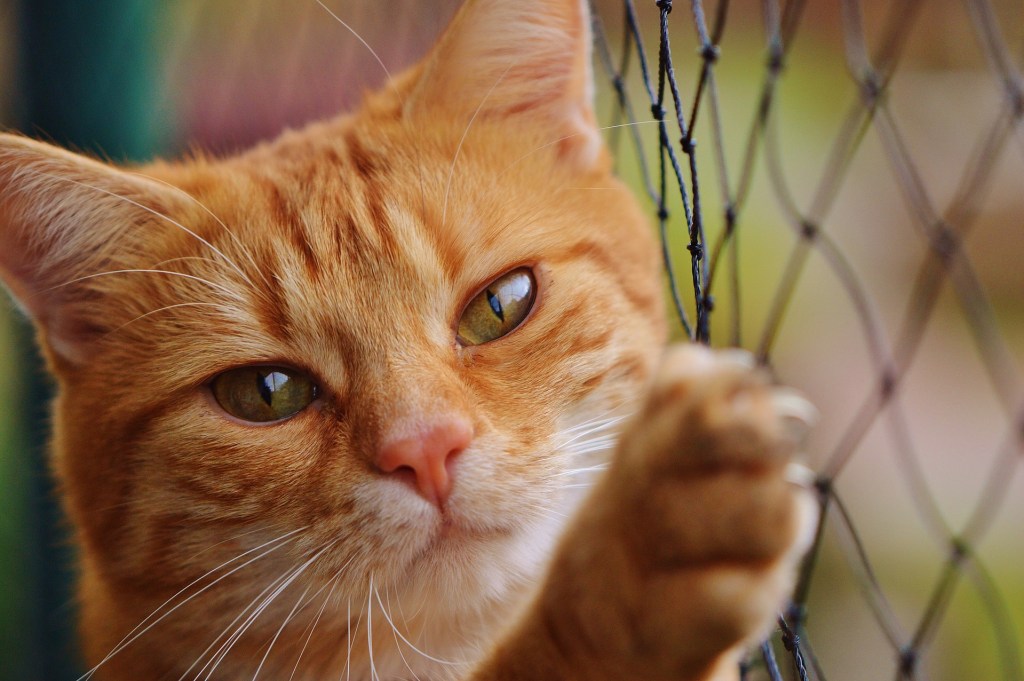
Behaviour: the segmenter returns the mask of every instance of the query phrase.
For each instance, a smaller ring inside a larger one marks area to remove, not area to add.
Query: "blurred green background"
[[[345,109],[385,77],[372,54],[321,6],[308,0],[92,0],[0,1],[0,125],[124,162],[196,147],[226,153],[290,127]],[[47,387],[27,324],[3,297],[0,313],[0,681],[64,681],[78,677],[71,634],[74,608],[68,583],[71,561],[45,467]],[[987,489],[987,475],[1008,426],[976,356],[962,312],[947,289],[902,392],[901,402],[928,482],[951,526],[958,528]],[[987,69],[965,9],[953,0],[935,0],[919,16],[889,95],[890,106],[935,203],[948,203],[977,138],[999,112],[1003,90]],[[779,375],[811,396],[823,418],[809,445],[810,463],[820,464],[875,379],[858,318],[822,259],[813,256],[796,290],[772,358]],[[914,629],[945,555],[927,536],[885,427],[875,427],[837,482],[904,630]],[[877,135],[867,134],[824,226],[831,233],[874,303],[891,340],[914,302],[908,292],[925,248],[915,233]],[[797,201],[806,205],[823,171],[827,149],[857,91],[845,68],[840,11],[830,3],[810,3],[780,86],[775,119],[785,172]],[[992,304],[998,330],[1019,367],[1024,363],[1024,212],[1024,143],[1003,156],[967,249]],[[809,625],[816,650],[831,681],[891,677],[894,660],[868,610],[842,544],[830,533],[812,596]],[[765,70],[761,3],[734,1],[716,69],[726,165],[734,184]],[[755,344],[793,240],[761,163],[741,216],[742,339]],[[333,0],[325,4],[363,37],[394,73],[423,53],[459,4],[454,0],[416,1]],[[993,633],[976,591],[966,582],[954,592],[952,606],[925,656],[929,679],[1002,678]],[[976,551],[994,578],[1010,621],[1001,631],[1024,649],[1024,481],[1017,465],[1007,501]],[[706,215],[712,237],[721,229],[722,204],[710,117],[704,114],[696,127]],[[684,100],[694,93],[699,60],[689,16],[680,2],[670,24]],[[1009,44],[1024,45],[1024,21],[1016,4],[994,3]],[[620,1],[597,2],[614,46],[622,32]],[[713,339],[728,338],[732,313],[723,288],[714,318]],[[877,0],[862,4],[867,32],[874,40],[889,3]],[[637,161],[622,137],[619,172],[639,187]],[[656,44],[654,3],[639,3],[649,50]],[[614,121],[611,93],[599,70],[601,118]],[[677,219],[673,240],[681,272],[688,268]],[[636,78],[628,84],[641,113],[647,110]],[[641,125],[649,153],[655,150],[654,127]]]

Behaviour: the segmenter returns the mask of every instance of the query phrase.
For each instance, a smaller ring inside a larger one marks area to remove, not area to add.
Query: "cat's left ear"
[[[89,357],[91,341],[105,333],[111,303],[104,301],[99,273],[133,266],[129,258],[140,252],[151,227],[177,203],[178,197],[164,185],[98,161],[21,136],[0,133],[0,280],[41,331],[47,347],[73,364]]]
[[[573,163],[586,168],[604,156],[604,147],[593,109],[590,14],[586,0],[467,0],[424,65],[405,107],[408,115],[429,112],[452,117],[468,125],[474,117],[509,119],[542,129]]]

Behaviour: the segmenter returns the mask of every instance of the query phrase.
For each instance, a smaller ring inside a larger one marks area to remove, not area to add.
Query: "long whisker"
[[[302,593],[289,613],[284,619],[282,623],[271,640],[264,655],[256,669],[251,681],[256,681],[256,680],[274,645],[289,622],[290,622],[305,599],[310,587],[307,587]]]
[[[188,234],[206,246],[223,259],[225,263],[241,276],[251,287],[255,288],[251,281],[239,267],[227,256],[208,241],[178,221],[152,208],[130,198],[103,188],[69,178],[51,175],[37,171],[26,171],[52,179],[66,182],[101,193],[125,202],[167,222]]]
[[[582,457],[589,454],[608,451],[614,448],[617,442],[617,438],[601,438],[600,440],[594,441],[587,441],[571,448],[566,451],[571,454],[578,457]]]
[[[347,647],[345,673],[344,671],[346,681],[350,681],[351,671],[351,656],[353,643],[352,638],[351,613],[351,597],[349,595],[346,613]],[[356,627],[358,627],[361,617],[356,621]]]
[[[401,108],[404,108],[408,97],[408,91],[403,98],[390,72],[379,55],[355,29],[343,20],[320,0],[315,1],[336,21],[352,34],[369,52],[376,61],[386,76],[385,87],[389,88],[401,101]],[[418,165],[417,169],[419,177],[421,208],[422,215],[426,215],[426,193],[424,187],[424,175],[422,165]]]
[[[410,641],[399,631],[381,600],[379,594],[375,589],[374,593],[376,597],[377,601],[380,605],[385,618],[391,626],[397,636],[413,650],[425,658],[443,665],[452,666],[460,664],[459,662],[444,660],[430,655],[421,650]]]
[[[183,562],[186,564],[190,563],[203,554],[222,545],[262,531],[262,528],[255,528],[224,539],[208,546],[204,548],[192,555],[186,560]],[[235,561],[238,557],[231,559]]]
[[[274,580],[246,605],[241,611],[213,640],[207,647],[181,675],[179,681],[183,680],[199,662],[203,660],[213,647],[244,617],[257,603],[282,582],[293,572],[291,568]],[[198,679],[200,675],[222,651],[225,644],[222,645],[197,673],[194,678]]]
[[[588,419],[570,427],[561,430],[561,434],[566,434],[578,432],[580,430],[588,428],[600,421],[603,421],[609,418],[610,410],[601,414]]]
[[[314,632],[328,603],[333,595],[344,571],[354,558],[351,558],[339,569],[329,583],[331,587],[310,626],[302,647],[297,658],[291,674],[288,681],[293,679],[299,667],[300,662],[312,638]],[[319,594],[319,590],[313,597]]]
[[[419,677],[412,668],[406,658],[399,642],[398,630],[392,622],[391,618],[381,601],[378,590],[374,588],[374,594],[378,602],[381,606],[382,611],[390,625],[392,630],[395,642],[395,647],[403,663],[412,675],[415,681],[420,681]]]
[[[367,630],[368,650],[372,681],[379,681],[379,676],[376,670],[373,652],[373,638],[372,615],[372,609],[373,605],[372,598],[372,594],[374,590],[373,583],[373,575],[371,572],[369,580],[369,588],[367,600]]]
[[[471,129],[483,107],[491,95],[507,74],[511,68],[519,62],[511,62],[500,75],[485,94],[479,103],[466,126],[460,139],[453,157],[449,170],[443,202],[441,225],[446,224],[446,217],[449,198],[455,167],[460,156],[465,141]]]
[[[583,131],[563,136],[553,140],[534,149],[519,157],[507,165],[498,175],[499,178],[513,167],[527,158],[543,150],[567,140],[584,135]],[[604,131],[619,128],[644,125],[659,123],[655,118],[650,120],[638,121],[613,125],[605,126],[597,128],[597,131]]]
[[[215,303],[195,302],[187,302],[168,305],[158,308],[137,316],[134,318],[110,331],[107,335],[111,335],[120,331],[132,324],[148,317],[162,312],[184,307],[211,307],[223,309],[223,305]]]
[[[621,423],[632,416],[628,414],[620,416],[602,419],[596,423],[587,424],[586,427],[580,426],[562,432],[563,436],[577,430],[570,439],[562,441],[557,445],[559,449],[564,449],[583,438],[610,428]]]
[[[182,188],[158,178],[141,173],[133,173],[150,181],[158,183],[179,193],[194,203],[212,218],[228,235],[253,267],[253,271],[263,277],[261,268],[256,263],[250,251],[246,246],[234,233],[220,217],[215,214],[212,210],[197,198]],[[243,272],[238,271],[255,290],[260,290]]]
[[[197,276],[185,273],[170,270],[152,269],[123,269],[106,271],[83,276],[75,278],[53,287],[48,290],[54,290],[68,286],[79,282],[104,276],[119,274],[141,273],[160,274],[182,278],[195,281],[209,286],[240,302],[243,300],[236,292],[226,287]]]
[[[387,78],[388,82],[393,82],[391,74],[379,56],[357,31],[344,21],[320,0],[315,1],[332,17],[352,34],[370,53],[381,67]]]
[[[555,478],[578,475],[582,473],[607,470],[609,464],[600,464],[586,467],[573,469],[557,473],[552,475],[551,478]]]
[[[110,659],[176,610],[229,576],[252,563],[266,556],[295,539],[295,534],[307,528],[303,527],[289,532],[245,552],[208,571],[184,587],[159,606],[122,639],[99,663],[80,677],[77,681],[86,681],[92,677],[98,669]],[[149,620],[180,596],[197,584],[219,570],[253,552],[258,551],[276,542],[281,542],[229,571],[173,607],[158,618],[146,625]]]
[[[152,268],[162,268],[165,266],[175,262],[196,261],[204,262],[215,265],[219,265],[220,263],[214,259],[202,256],[177,256],[179,257],[169,258],[153,264]]]
[[[299,567],[289,571],[274,581],[269,588],[274,589],[249,615],[246,619],[222,645],[199,671],[201,675],[206,668],[213,662],[204,680],[209,681],[218,666],[227,656],[235,645],[258,618],[273,602],[282,593],[314,562],[338,541],[334,540],[322,548]],[[243,610],[242,614],[249,610],[260,596],[259,596]],[[240,615],[227,627],[230,628],[242,616]],[[222,636],[223,632],[214,642]],[[261,594],[266,593],[266,588]]]

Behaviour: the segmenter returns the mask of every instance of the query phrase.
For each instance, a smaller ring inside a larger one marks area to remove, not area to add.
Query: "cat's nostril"
[[[440,507],[444,506],[450,493],[452,485],[452,462],[472,442],[473,432],[471,424],[463,418],[451,418],[431,424],[412,437],[401,437],[384,441],[379,450],[376,464],[381,471],[391,474],[412,484],[424,498]]]

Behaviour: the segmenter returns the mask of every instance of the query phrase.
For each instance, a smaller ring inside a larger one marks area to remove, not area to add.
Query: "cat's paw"
[[[747,354],[736,351],[714,352],[694,345],[670,348],[641,413],[624,433],[613,466],[585,508],[562,548],[549,583],[549,615],[576,631],[567,635],[569,646],[579,645],[601,661],[610,678],[704,678],[721,669],[729,677],[738,650],[767,633],[793,585],[796,565],[812,536],[817,512],[811,495],[794,477],[793,456],[814,414],[812,406],[788,390],[773,387]]]

